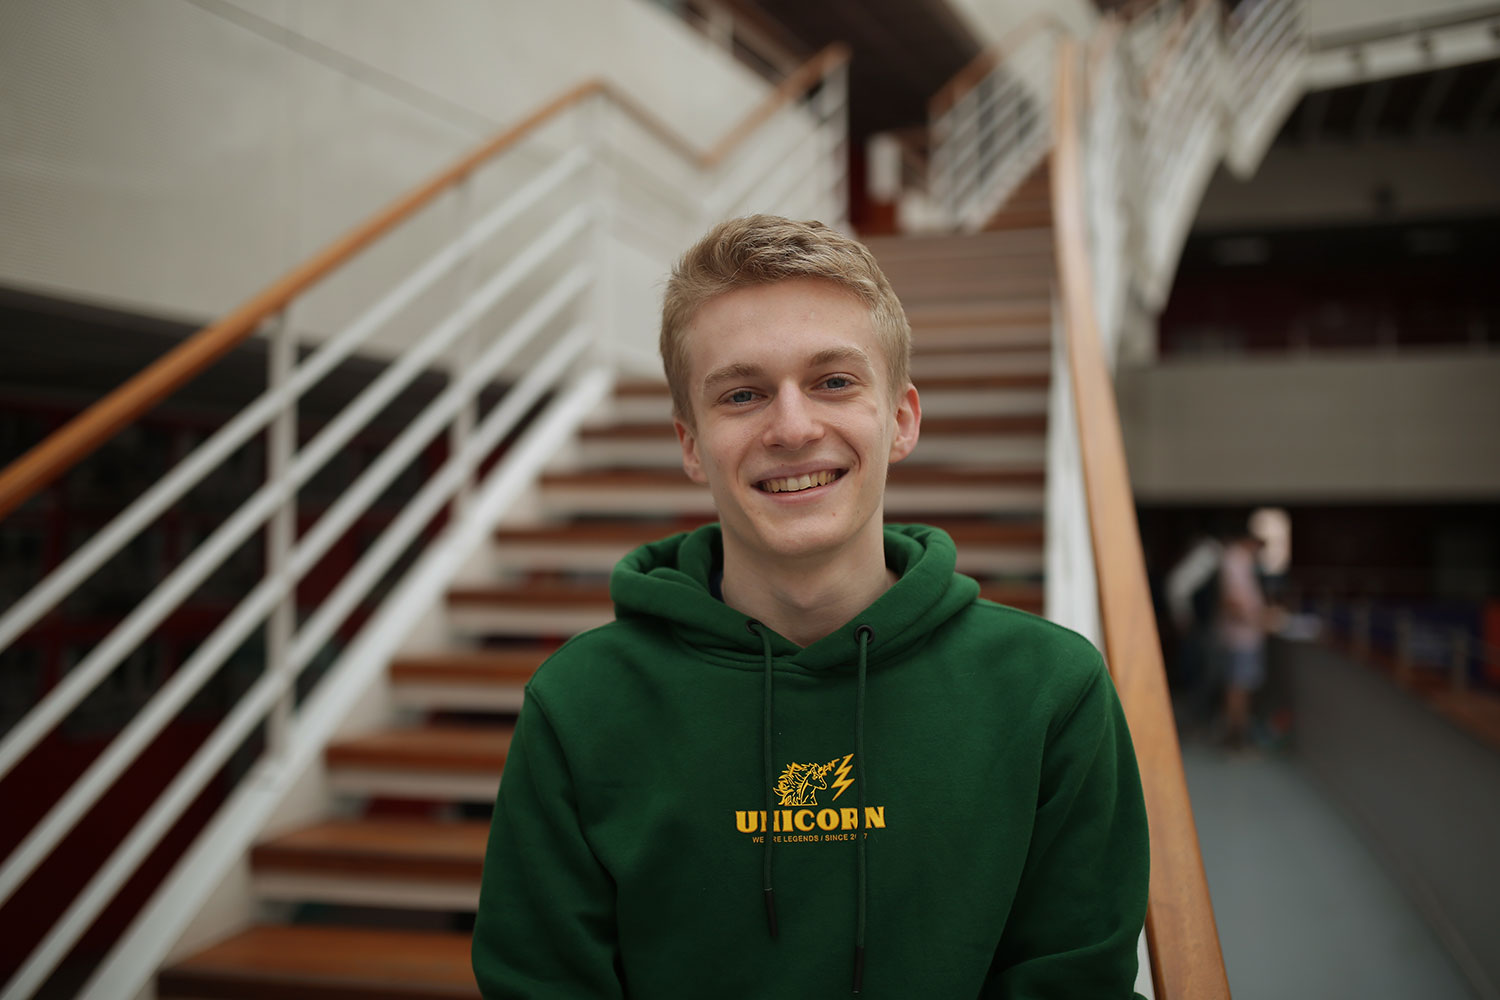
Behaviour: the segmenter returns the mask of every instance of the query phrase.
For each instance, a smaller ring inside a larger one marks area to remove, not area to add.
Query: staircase
[[[503,527],[493,537],[494,579],[449,590],[445,615],[451,649],[397,659],[388,672],[393,699],[411,722],[330,745],[324,758],[330,787],[342,801],[347,815],[267,839],[251,852],[252,886],[264,912],[285,911],[289,920],[255,927],[163,969],[157,980],[160,997],[438,998],[477,995],[469,969],[468,938],[478,893],[487,822],[524,685],[537,665],[568,636],[612,617],[607,576],[616,559],[639,544],[713,519],[709,493],[683,476],[664,382],[626,381],[581,435],[563,467],[542,478],[537,506],[545,523]],[[880,238],[870,244],[906,307],[914,335],[913,376],[922,394],[924,418],[920,444],[906,461],[892,468],[886,519],[930,522],[950,532],[958,544],[960,570],[979,578],[985,598],[1042,613],[1044,467],[1052,318],[1053,247],[1047,218],[1037,214],[1045,198],[1045,171],[1018,204],[1016,217],[975,235]]]

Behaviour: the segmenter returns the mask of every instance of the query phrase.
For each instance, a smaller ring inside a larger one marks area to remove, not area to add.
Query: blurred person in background
[[[1223,546],[1218,569],[1219,601],[1215,632],[1224,685],[1225,741],[1231,749],[1242,749],[1250,732],[1253,697],[1265,681],[1267,604],[1258,573],[1257,557],[1264,543],[1247,529],[1228,540]]]

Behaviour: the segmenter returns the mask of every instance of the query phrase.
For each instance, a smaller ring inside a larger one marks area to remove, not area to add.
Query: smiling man
[[[718,225],[677,264],[666,291],[660,342],[686,474],[711,490],[720,523],[643,547],[620,562],[611,582],[618,620],[569,641],[529,684],[496,805],[474,938],[474,971],[486,997],[801,998],[853,993],[880,998],[1129,998],[1148,880],[1145,817],[1134,757],[1115,693],[1097,651],[1080,637],[1034,616],[979,599],[975,582],[954,572],[954,543],[936,528],[883,523],[886,474],[918,444],[921,406],[908,374],[910,332],[896,296],[866,248],[822,225],[756,215]]]

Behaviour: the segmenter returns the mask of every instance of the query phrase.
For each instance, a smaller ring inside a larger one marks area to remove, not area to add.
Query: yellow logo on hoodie
[[[819,793],[835,789],[827,803],[837,801],[854,783],[852,768],[853,754],[825,762],[789,763],[771,788],[781,806],[804,807],[773,810],[770,819],[775,842],[809,842],[850,840],[856,838],[861,819],[858,808],[819,808]],[[768,819],[764,810],[735,812],[737,832],[764,835]],[[884,806],[866,806],[862,824],[865,829],[877,829],[886,827]],[[758,843],[763,837],[757,835],[754,839]]]

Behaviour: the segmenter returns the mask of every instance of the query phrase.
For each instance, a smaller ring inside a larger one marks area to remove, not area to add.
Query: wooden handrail
[[[1010,31],[996,44],[986,48],[969,62],[929,99],[928,106],[929,121],[936,118],[950,109],[972,90],[1003,60],[1013,55],[1035,35],[1045,30],[1053,30],[1067,36],[1069,27],[1052,12],[1043,11],[1032,15]]]
[[[851,53],[847,45],[837,42],[827,46],[790,75],[734,128],[717,143],[700,155],[700,164],[706,168],[712,168],[720,164],[740,144],[784,106],[790,103],[839,66],[849,61]]]
[[[241,343],[304,292],[490,160],[510,148],[545,123],[594,95],[603,95],[681,157],[705,170],[718,165],[762,124],[833,69],[849,60],[849,48],[837,42],[825,48],[786,79],[721,140],[702,151],[611,83],[597,78],[581,83],[550,100],[360,224],[218,320],[202,328],[0,471],[0,520],[57,479],[132,422]]]
[[[1150,888],[1146,929],[1157,1000],[1226,1000],[1230,995],[1177,739],[1126,463],[1114,389],[1103,355],[1094,308],[1083,200],[1077,81],[1080,59],[1075,42],[1065,38],[1059,49],[1054,117],[1054,150],[1051,164],[1055,243],[1073,399],[1076,413],[1106,655],[1131,732],[1143,780],[1150,833]]]

